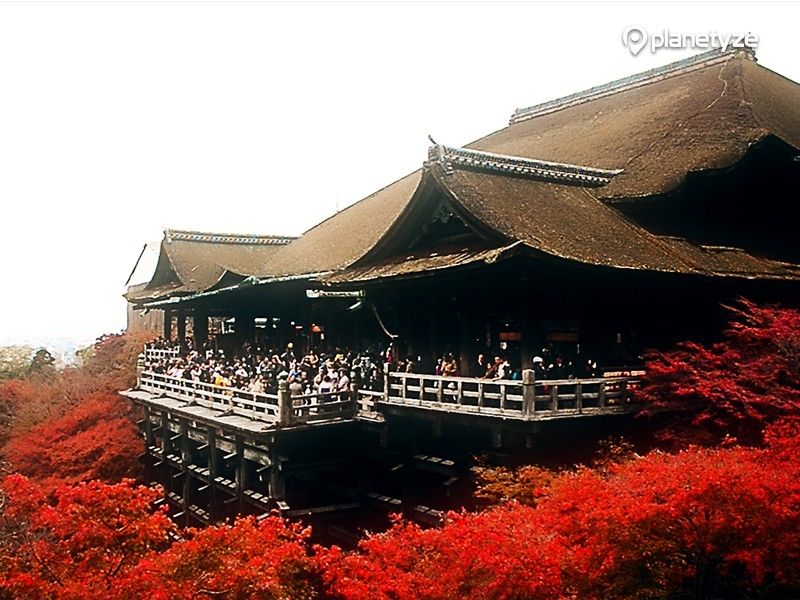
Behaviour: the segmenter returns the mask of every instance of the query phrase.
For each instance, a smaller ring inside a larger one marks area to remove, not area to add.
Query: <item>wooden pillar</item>
[[[278,452],[278,437],[275,435],[270,446],[270,460],[271,466],[270,471],[269,492],[270,498],[274,501],[279,502],[284,500],[286,495],[284,475],[282,471],[282,459]]]
[[[521,317],[521,332],[522,336],[521,343],[521,369],[533,369],[533,357],[539,353],[535,343],[533,326],[529,314],[523,314]]]
[[[218,451],[216,443],[216,430],[212,427],[208,427],[206,431],[208,448],[208,459],[207,463],[209,487],[209,514],[212,522],[214,522],[219,512],[217,508],[217,502],[218,492],[216,488],[215,479],[217,477]]]
[[[145,444],[149,453],[149,449],[154,443],[154,434],[151,419],[151,409],[149,405],[145,405],[144,410],[144,430]]]
[[[240,512],[244,512],[244,490],[247,489],[247,472],[246,463],[244,455],[244,440],[238,433],[235,437],[235,449],[237,460],[236,471],[235,476],[237,497],[239,501],[239,508]]]
[[[235,316],[235,320],[236,334],[239,339],[240,343],[249,342],[254,343],[255,337],[255,321],[252,313],[237,313]]]
[[[477,341],[481,334],[478,320],[473,312],[469,310],[460,311],[460,353],[459,357],[460,363],[460,374],[465,377],[472,376],[481,377],[483,373],[476,373],[476,366],[477,356],[479,352],[479,345]]]
[[[438,299],[434,299],[429,305],[428,340],[428,349],[430,356],[432,366],[435,366],[437,359],[443,357],[443,344],[439,330],[440,326],[440,321],[438,313],[438,309],[439,303]]]
[[[186,314],[184,309],[177,309],[177,340],[181,345],[185,344],[186,332]]]
[[[172,323],[173,311],[166,307],[163,311],[163,328],[162,337],[166,340],[170,340],[172,333]]]
[[[193,327],[194,345],[195,349],[200,350],[204,348],[208,340],[209,323],[208,314],[204,309],[195,309],[193,316]]]
[[[189,434],[189,424],[187,419],[182,418],[180,422],[181,446],[181,472],[183,476],[183,488],[182,492],[183,504],[183,508],[186,518],[185,524],[189,526],[189,513],[188,508],[190,505],[190,492],[192,483],[188,468],[192,461],[191,456],[191,448]]]
[[[170,453],[171,449],[171,433],[168,426],[169,422],[168,421],[167,414],[164,410],[160,414],[161,418],[162,436],[162,443],[163,459],[166,460],[166,456]]]

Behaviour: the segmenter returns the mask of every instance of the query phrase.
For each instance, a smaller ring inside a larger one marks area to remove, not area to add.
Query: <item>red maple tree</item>
[[[640,395],[650,403],[644,415],[656,415],[667,422],[662,437],[679,445],[690,443],[716,444],[727,438],[749,444],[761,444],[764,428],[781,417],[800,416],[800,312],[792,309],[757,306],[743,299],[737,307],[731,307],[732,319],[720,342],[708,345],[687,342],[670,351],[663,352],[651,351],[647,357],[647,372]]]
[[[310,555],[306,541],[310,532],[296,524],[291,524],[275,515],[258,520],[252,517],[238,519],[234,524],[182,531],[184,539],[175,543],[165,552],[154,552],[147,556],[118,583],[118,591],[123,597],[160,599],[229,598],[268,598],[292,600],[310,599],[320,595],[321,580],[315,561]]]
[[[6,457],[16,471],[35,480],[45,489],[52,490],[63,484],[95,480],[114,482],[127,477],[135,477],[140,471],[138,456],[141,451],[141,439],[133,422],[131,405],[117,394],[101,393],[91,393],[84,397],[83,401],[61,417],[41,424],[12,438],[5,448]]]
[[[20,475],[12,475],[3,482],[4,502],[0,533],[3,550],[0,554],[0,597],[4,593],[16,598],[61,598],[66,599],[109,598],[119,580],[145,556],[157,550],[165,549],[175,528],[164,510],[153,509],[153,503],[161,494],[159,490],[138,486],[129,480],[113,485],[97,482],[61,487],[51,498],[37,486]]]

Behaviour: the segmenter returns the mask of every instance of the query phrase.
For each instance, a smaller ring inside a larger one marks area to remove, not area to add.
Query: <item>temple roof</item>
[[[421,180],[422,170],[418,170],[396,181],[316,225],[290,244],[281,249],[265,267],[271,277],[330,271],[344,268],[362,257],[387,231],[410,200]]]
[[[125,296],[132,301],[143,302],[171,295],[196,293],[210,290],[216,286],[244,279],[250,276],[261,276],[279,248],[290,243],[295,238],[286,236],[227,234],[166,229],[161,243],[158,261],[153,276],[144,288],[130,291]]]
[[[321,281],[326,284],[347,283],[364,283],[370,281],[395,277],[407,277],[425,275],[432,271],[465,267],[483,263],[492,263],[502,257],[513,254],[513,249],[519,246],[518,242],[503,247],[477,250],[468,247],[438,251],[421,251],[403,256],[400,260],[394,259],[366,265],[360,267],[356,266],[322,277]]]
[[[483,223],[490,226],[507,239],[523,242],[528,248],[559,258],[589,264],[618,268],[714,276],[773,278],[800,278],[800,266],[754,256],[741,249],[712,247],[693,244],[683,239],[655,235],[638,226],[597,197],[597,190],[584,187],[560,185],[523,178],[515,178],[457,169],[450,174],[438,169],[432,173],[449,193],[451,198]]]
[[[609,201],[622,199],[642,201],[679,189],[689,174],[724,169],[735,164],[754,146],[772,136],[800,149],[800,85],[757,64],[751,52],[737,49],[724,52],[717,50],[539,105],[517,110],[508,126],[461,148],[433,144],[423,169],[411,173],[316,225],[296,239],[261,236],[231,236],[167,230],[161,247],[166,263],[141,293],[153,294],[160,288],[180,283],[180,289],[163,288],[163,296],[211,290],[249,275],[269,282],[306,275],[332,283],[354,282],[438,269],[485,259],[482,253],[520,242],[524,247],[562,259],[617,268],[752,278],[800,278],[797,266],[751,255],[743,250],[712,248],[652,234],[609,205]],[[398,226],[420,200],[420,190],[433,182],[466,217],[497,234],[494,247],[434,256],[376,257],[375,249],[398,231]]]
[[[720,261],[720,253],[651,234],[603,202],[614,198],[645,198],[677,189],[690,173],[726,168],[737,162],[754,145],[773,135],[800,149],[800,85],[759,65],[748,50],[713,51],[514,113],[509,126],[459,149],[437,144],[430,148],[428,166],[437,163],[448,188],[475,217],[497,229],[510,240],[518,240],[554,255],[592,264],[680,272],[758,276],[797,277],[792,266],[747,255],[743,250],[730,251],[727,261]],[[393,202],[380,208],[384,215],[400,218],[416,190],[405,189],[405,203],[397,196],[404,191],[394,189]],[[332,217],[347,227],[345,214]]]
[[[468,148],[521,157],[609,169],[624,169],[600,192],[603,198],[647,196],[667,192],[679,186],[689,172],[727,167],[739,160],[749,147],[771,134],[800,149],[800,86],[756,63],[750,52],[741,50],[723,52],[716,50],[623,80],[565,98],[517,112],[508,127],[470,144]]]

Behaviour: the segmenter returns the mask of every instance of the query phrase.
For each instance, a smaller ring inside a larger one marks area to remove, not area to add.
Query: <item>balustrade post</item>
[[[292,418],[292,401],[288,387],[287,379],[288,375],[285,371],[279,374],[278,391],[278,410],[279,424],[282,426],[287,426],[291,424]]]
[[[140,386],[142,373],[144,372],[146,359],[146,345],[145,348],[137,357],[136,370],[136,378],[137,388]]]
[[[350,382],[350,392],[351,410],[354,417],[359,413],[359,386],[353,373],[351,373]]]
[[[627,400],[627,394],[628,390],[627,385],[628,382],[626,378],[620,381],[619,388],[620,397],[619,402],[620,407],[625,407]]]
[[[551,386],[550,394],[551,396],[551,411],[554,413],[558,411],[558,385],[556,384]]]
[[[601,381],[599,385],[598,392],[598,408],[605,408],[606,404],[606,381]]]
[[[383,376],[384,374],[384,388],[383,393],[384,401],[387,402],[389,401],[390,393],[389,363],[384,363]]]
[[[535,372],[531,369],[524,369],[522,375],[522,380],[523,402],[522,410],[524,419],[528,419],[534,415],[535,411]]]

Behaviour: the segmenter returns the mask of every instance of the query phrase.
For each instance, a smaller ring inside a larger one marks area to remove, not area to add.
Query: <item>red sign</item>
[[[499,333],[499,340],[508,342],[511,341],[521,341],[522,337],[521,332],[515,331],[505,331]]]

